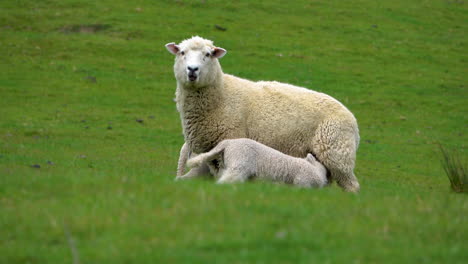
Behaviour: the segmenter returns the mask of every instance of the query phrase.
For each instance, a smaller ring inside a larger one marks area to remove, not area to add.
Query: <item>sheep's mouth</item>
[[[194,74],[189,74],[188,77],[189,81],[193,82],[197,80],[198,76]]]

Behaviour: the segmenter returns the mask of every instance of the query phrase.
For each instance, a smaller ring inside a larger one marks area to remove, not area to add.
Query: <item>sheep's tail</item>
[[[198,167],[202,165],[202,164],[215,159],[223,152],[224,152],[225,147],[225,143],[224,145],[222,141],[214,148],[210,151],[199,155],[195,157],[188,160],[187,165],[189,168]]]
[[[185,142],[182,147],[180,152],[179,161],[178,159],[177,175],[178,177],[184,175],[185,171],[185,168],[190,152],[188,144]]]

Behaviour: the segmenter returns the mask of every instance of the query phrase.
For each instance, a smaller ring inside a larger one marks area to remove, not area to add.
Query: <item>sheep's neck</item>
[[[185,114],[191,113],[198,114],[203,114],[217,108],[219,105],[222,97],[218,88],[211,86],[206,86],[206,87],[194,89],[186,89],[182,88],[177,94],[177,98],[176,99],[179,112]]]
[[[185,139],[189,144],[192,151],[199,153],[207,151],[216,145],[217,142],[219,141],[217,137],[221,135],[219,129],[219,119],[222,115],[222,111],[221,107],[223,99],[222,90],[220,86],[209,86],[202,89],[178,91],[177,98],[177,107],[181,117],[185,138]]]
[[[177,108],[181,114],[191,108],[198,108],[202,111],[206,111],[217,107],[218,103],[218,99],[221,97],[220,93],[223,89],[223,73],[220,67],[218,70],[213,71],[213,74],[209,80],[201,86],[197,86],[198,84],[193,84],[185,82],[179,82],[178,80],[176,95]]]

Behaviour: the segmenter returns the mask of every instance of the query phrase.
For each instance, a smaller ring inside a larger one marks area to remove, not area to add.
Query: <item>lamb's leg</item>
[[[198,176],[210,174],[210,168],[207,163],[216,158],[216,157],[221,155],[225,148],[226,144],[220,143],[214,148],[210,151],[205,153],[200,154],[197,156],[193,157],[187,161],[185,158],[184,167],[186,163],[187,165],[192,168],[188,173],[182,176],[176,176],[176,180],[196,177]],[[212,171],[212,175],[216,176],[216,171]]]
[[[198,167],[193,168],[187,173],[185,175],[179,176],[176,177],[175,180],[181,180],[188,179],[201,176],[208,175],[210,174],[209,168],[206,164],[205,162]]]
[[[353,172],[355,164],[355,160],[357,147],[357,141],[351,128],[343,129],[343,127],[333,124],[333,122],[327,122],[329,123],[322,124],[316,133],[313,143],[313,149],[321,163],[330,171],[332,180],[336,180],[339,186],[343,188],[345,191],[358,192],[360,188],[358,181]]]
[[[186,164],[188,159],[191,154],[191,152],[187,143],[184,143],[184,144],[181,149],[178,164],[177,175],[175,179],[176,180],[188,179],[205,175],[209,174],[209,170],[208,166],[204,163],[203,163],[196,167],[191,169],[189,172],[184,175],[182,174],[184,173]]]
[[[246,181],[248,178],[248,173],[240,170],[227,168],[221,172],[220,177],[217,182],[219,184],[231,183],[242,182]]]

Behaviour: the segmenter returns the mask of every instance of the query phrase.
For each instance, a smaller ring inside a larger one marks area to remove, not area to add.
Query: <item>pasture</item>
[[[465,1],[334,1],[295,1],[287,4],[278,0],[262,1],[174,0],[148,1],[5,0],[0,2],[0,263],[468,263],[468,198],[466,194],[454,193],[441,165],[440,144],[458,153],[467,164],[468,83],[468,9]],[[169,42],[179,42],[194,35],[209,38],[229,52],[220,61],[224,72],[253,80],[275,80],[294,84],[329,94],[347,106],[357,118],[361,137],[355,172],[361,186],[360,194],[344,193],[336,184],[318,191],[258,181],[234,185],[216,185],[211,178],[174,182],[179,150],[183,143],[181,125],[174,101],[173,57],[163,46]]]

